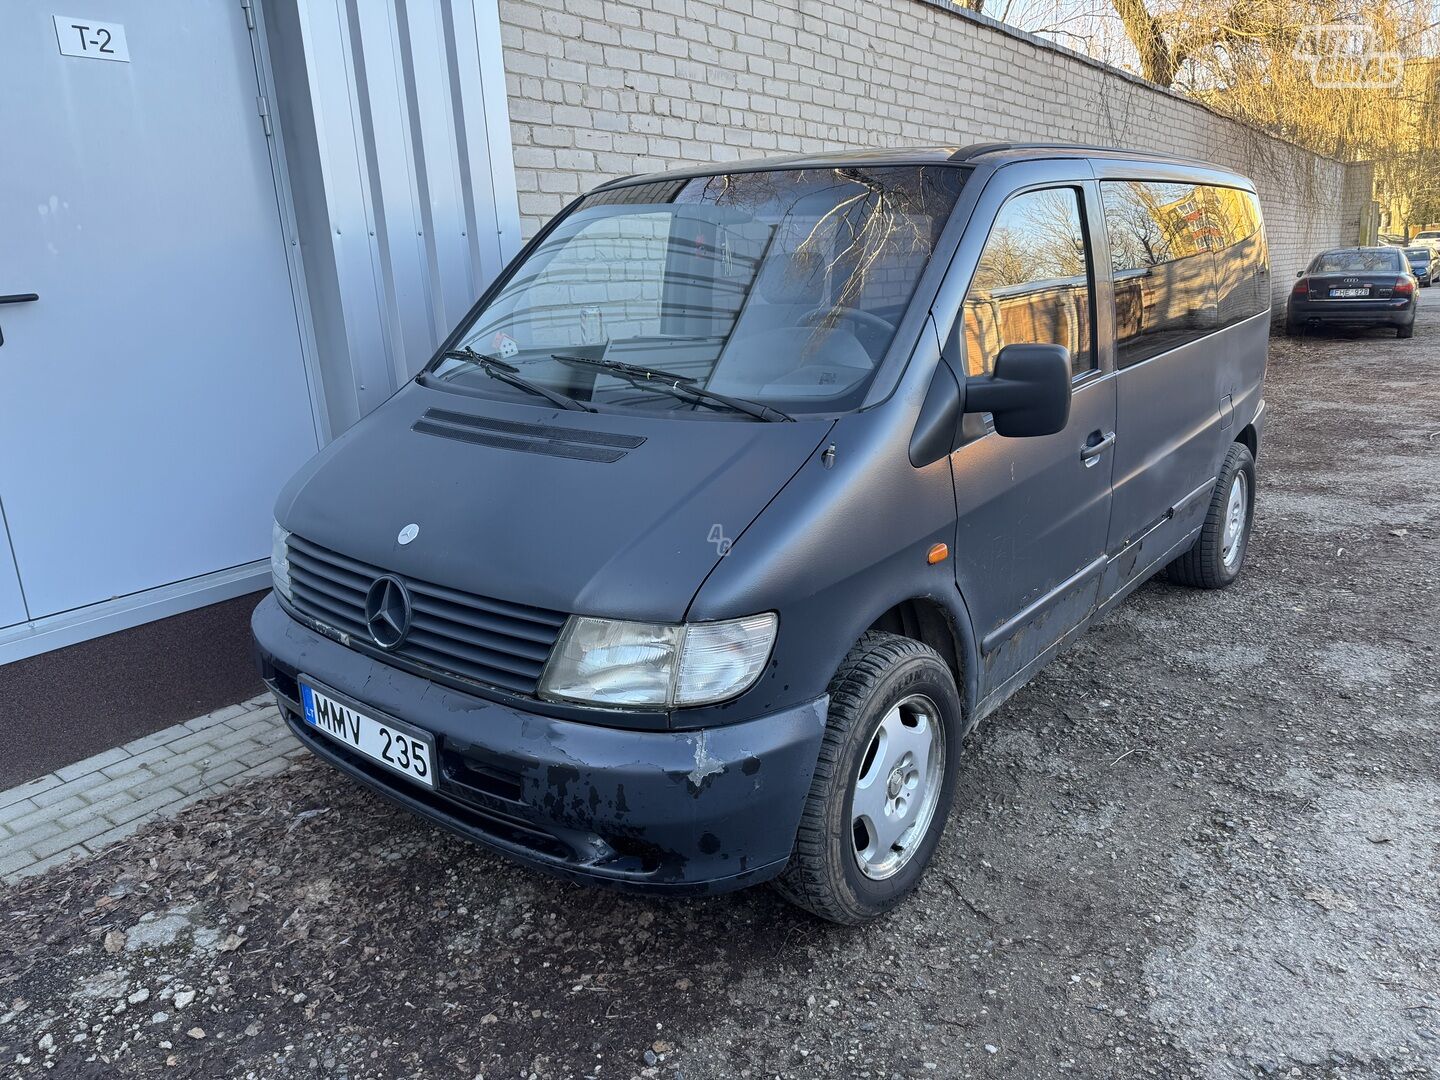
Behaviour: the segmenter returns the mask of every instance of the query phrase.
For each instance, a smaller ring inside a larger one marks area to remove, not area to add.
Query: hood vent
[[[412,427],[416,432],[479,445],[571,459],[610,463],[618,460],[645,441],[644,437],[501,420],[440,409],[429,409]]]

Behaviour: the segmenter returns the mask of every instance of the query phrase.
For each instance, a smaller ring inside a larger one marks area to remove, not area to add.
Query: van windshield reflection
[[[858,407],[897,330],[969,170],[945,165],[765,170],[630,185],[593,193],[556,224],[463,331],[456,347],[427,372],[475,393],[507,398],[523,396],[487,376],[462,354],[467,349],[501,359],[529,382],[574,400],[601,406],[708,415],[737,412],[735,401],[754,406],[751,416],[841,412]],[[675,393],[627,374],[625,367],[665,371],[691,393]]]

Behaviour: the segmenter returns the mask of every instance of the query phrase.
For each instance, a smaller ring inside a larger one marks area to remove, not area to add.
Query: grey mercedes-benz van
[[[1260,208],[1249,180],[1216,167],[1124,151],[1044,145],[988,145],[811,156],[637,177],[608,183],[575,201],[524,248],[411,383],[304,466],[277,501],[272,592],[252,617],[259,664],[294,733],[318,756],[406,807],[488,847],[571,878],[676,894],[718,892],[773,878],[784,896],[832,921],[858,922],[888,910],[914,888],[935,850],[954,796],[962,738],[1089,624],[1157,571],[1200,589],[1227,586],[1241,571],[1253,513],[1272,291]]]

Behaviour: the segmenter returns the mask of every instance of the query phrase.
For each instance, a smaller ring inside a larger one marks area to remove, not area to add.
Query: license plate
[[[423,786],[434,788],[434,749],[432,737],[426,733],[387,718],[376,719],[302,681],[300,685],[304,720],[315,729],[332,739]]]
[[[1330,298],[1349,298],[1364,297],[1369,295],[1369,288],[1332,288],[1329,292]]]

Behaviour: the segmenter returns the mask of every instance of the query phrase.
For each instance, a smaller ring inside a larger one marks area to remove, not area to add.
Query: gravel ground
[[[1068,652],[973,736],[962,764],[962,795],[932,869],[912,902],[881,924],[849,931],[816,923],[761,889],[703,902],[649,902],[563,885],[478,851],[400,813],[316,763],[202,804],[100,856],[0,892],[0,1072],[71,1077],[872,1077],[1440,1077],[1440,664],[1440,301],[1406,342],[1376,333],[1274,340],[1269,386],[1270,442],[1261,453],[1258,519],[1246,571],[1234,589],[1206,595],[1152,582]]]

